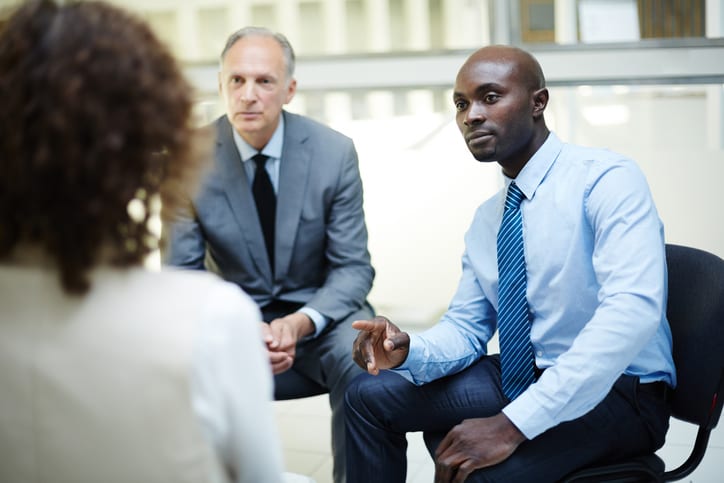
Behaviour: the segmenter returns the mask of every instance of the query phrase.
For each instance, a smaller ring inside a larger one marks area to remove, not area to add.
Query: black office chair
[[[689,247],[667,244],[666,249],[669,283],[667,313],[673,336],[673,353],[677,374],[678,384],[670,398],[673,417],[699,426],[693,448],[687,460],[677,468],[666,472],[664,463],[655,453],[612,464],[582,469],[565,477],[563,483],[606,482],[626,483],[641,482],[660,482],[680,480],[693,472],[703,459],[712,429],[716,427],[721,414],[724,401],[724,260],[708,252]]]

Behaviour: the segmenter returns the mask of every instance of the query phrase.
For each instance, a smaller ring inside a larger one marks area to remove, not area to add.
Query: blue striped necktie
[[[530,324],[529,311],[526,296],[526,272],[520,204],[524,195],[513,181],[508,188],[503,217],[497,239],[497,250],[499,286],[498,323],[500,346],[502,389],[504,393],[511,401],[524,391],[534,380],[534,357],[530,337]]]

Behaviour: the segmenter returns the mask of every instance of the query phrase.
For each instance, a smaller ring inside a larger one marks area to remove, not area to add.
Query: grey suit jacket
[[[363,210],[363,191],[356,150],[351,139],[304,116],[284,112],[285,130],[279,175],[275,240],[275,275],[273,279],[250,185],[232,135],[232,127],[225,115],[216,120],[217,140],[214,168],[204,181],[199,195],[193,200],[189,211],[170,227],[168,252],[164,257],[168,264],[189,268],[215,270],[225,279],[236,283],[262,307],[273,299],[303,303],[335,321],[339,321],[362,306],[371,288],[374,275],[367,246],[368,239]]]

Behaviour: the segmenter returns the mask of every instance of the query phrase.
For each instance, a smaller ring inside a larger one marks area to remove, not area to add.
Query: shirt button
[[[536,354],[538,357],[542,357],[543,355],[543,351],[540,350],[536,352]]]

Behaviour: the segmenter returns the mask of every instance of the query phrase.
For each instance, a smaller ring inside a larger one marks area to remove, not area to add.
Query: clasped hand
[[[310,318],[305,314],[301,312],[297,312],[275,319],[268,323],[261,322],[263,340],[266,346],[273,374],[277,375],[291,368],[294,362],[296,345],[300,339],[314,331],[314,325]]]

